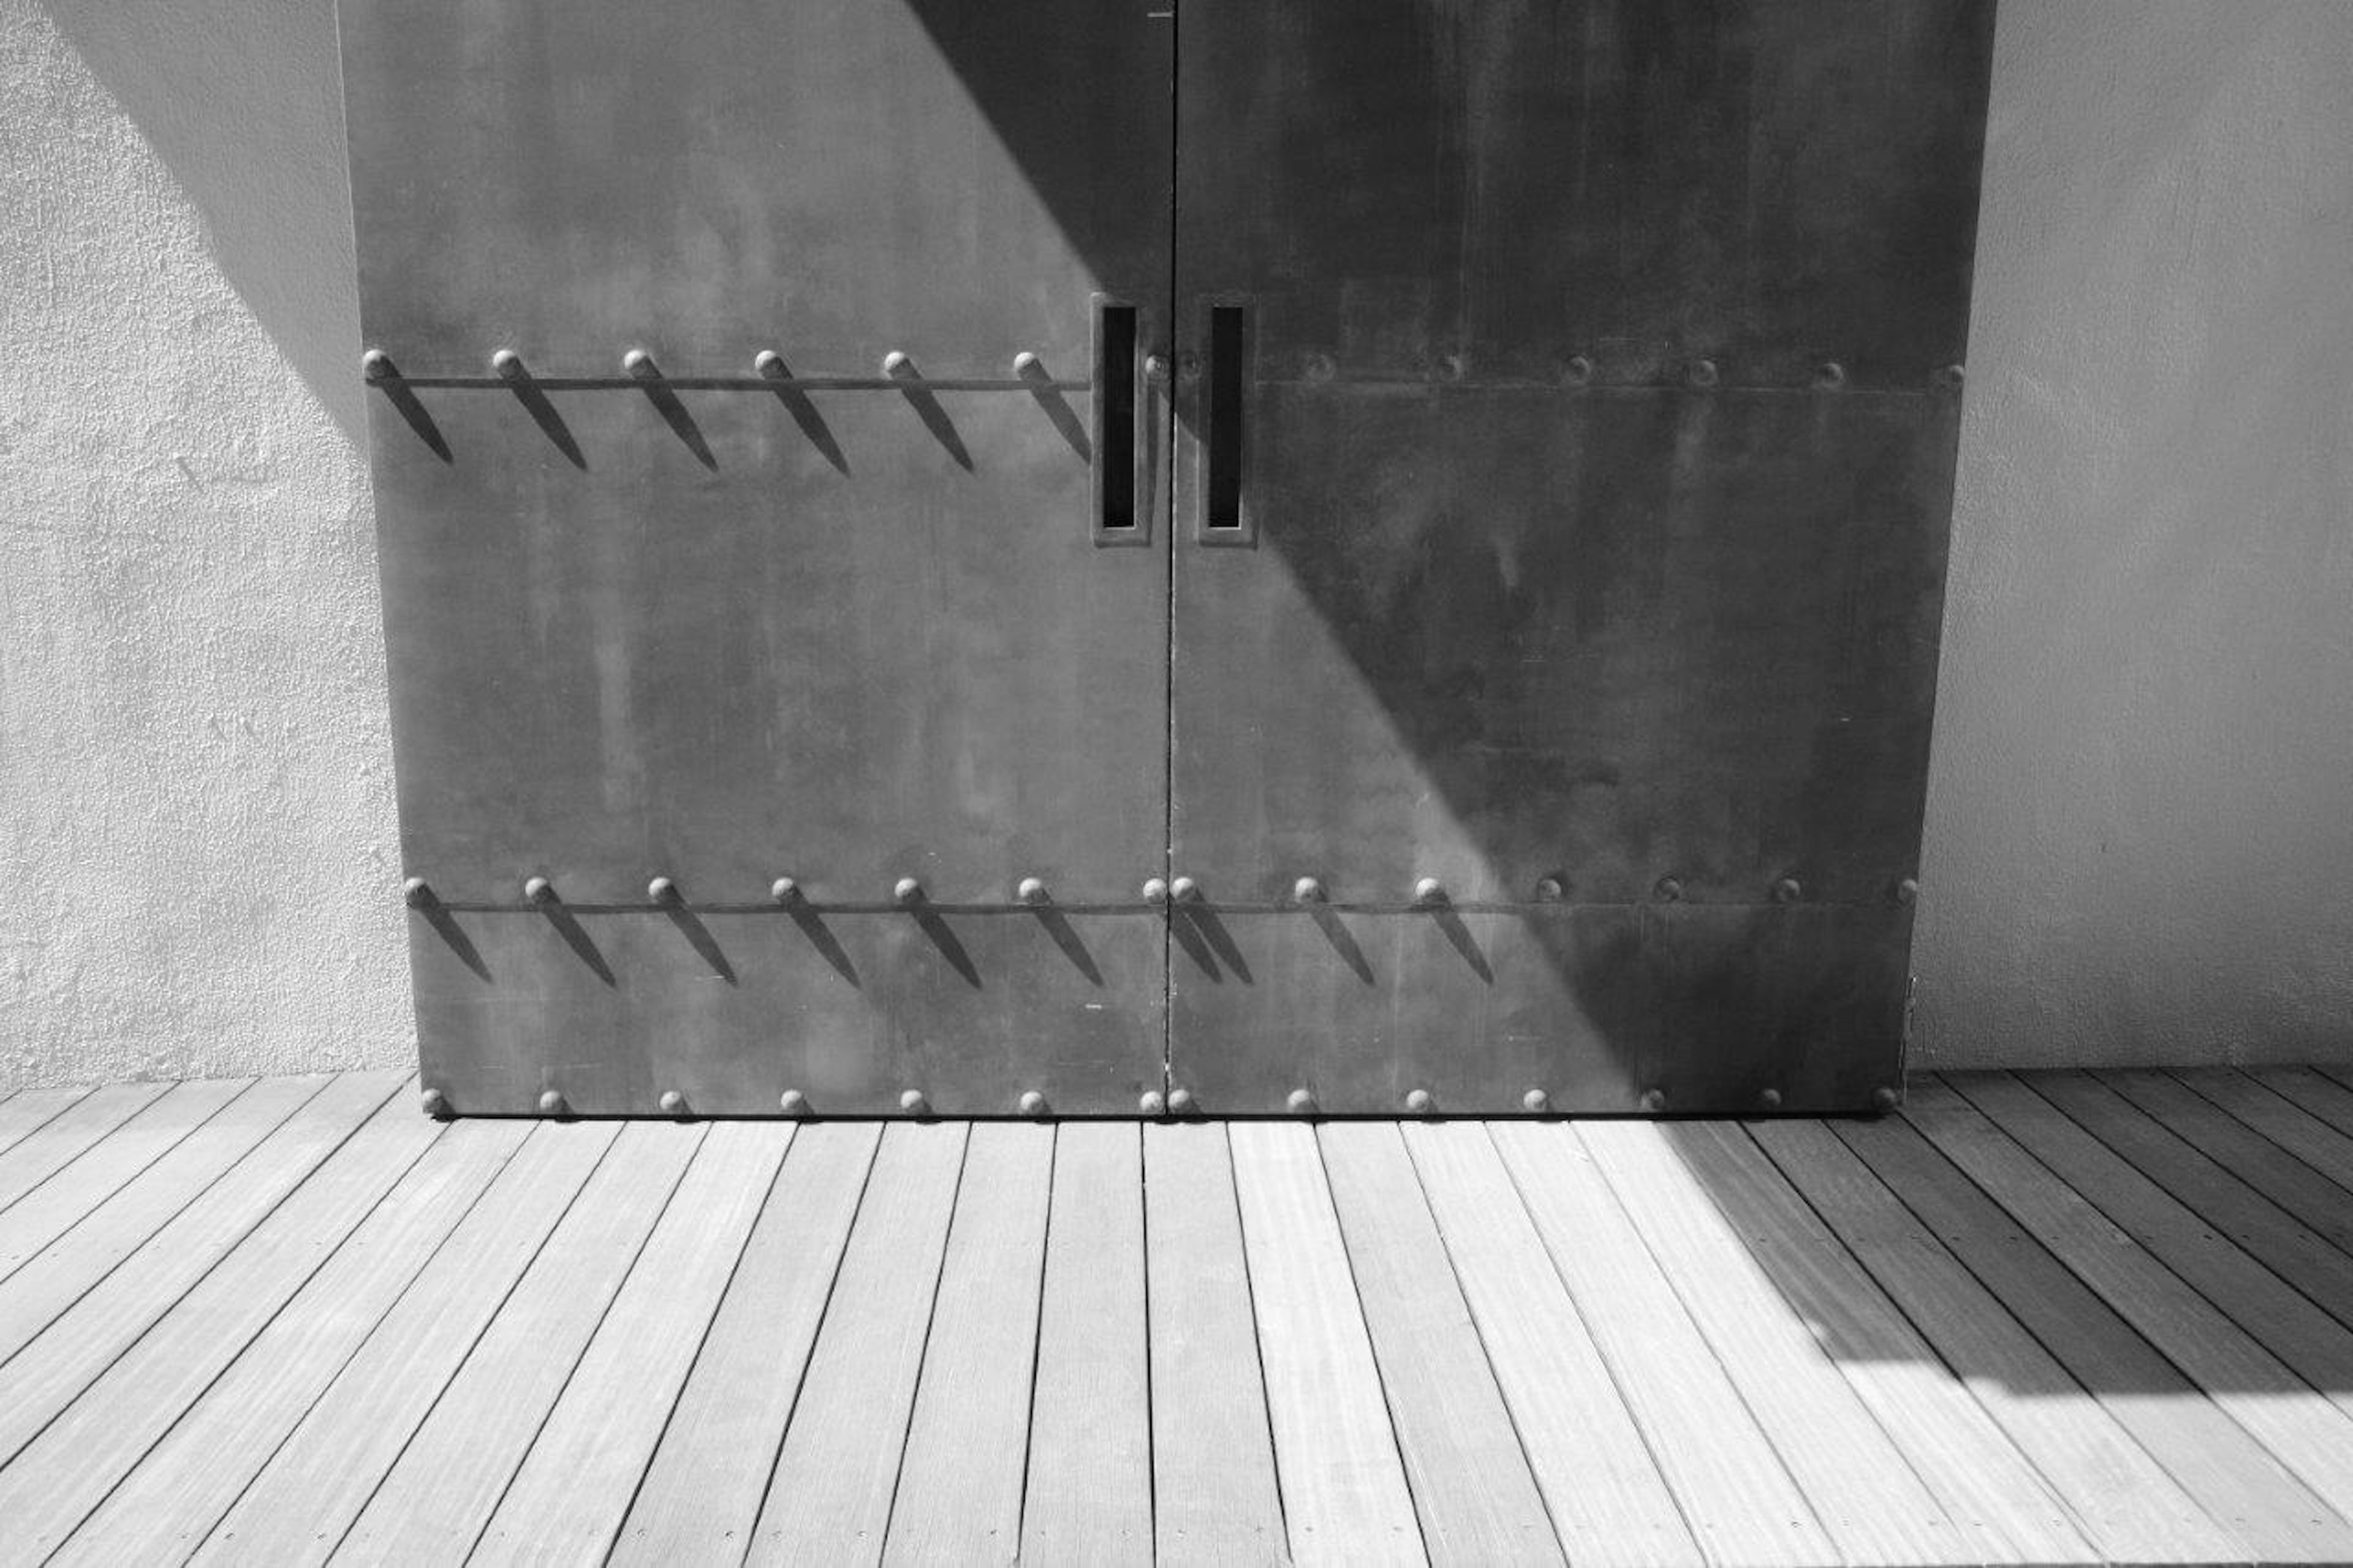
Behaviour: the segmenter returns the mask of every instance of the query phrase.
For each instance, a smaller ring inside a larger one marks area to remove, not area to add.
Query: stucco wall
[[[2010,0],[2000,25],[1939,727],[1918,933],[1920,1060],[1946,1064],[2353,1058],[2353,5]],[[411,1050],[384,705],[332,23],[325,0],[0,0],[0,1084],[404,1062]]]

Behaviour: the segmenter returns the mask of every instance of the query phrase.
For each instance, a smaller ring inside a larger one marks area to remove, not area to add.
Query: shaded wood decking
[[[2353,1076],[2300,1069],[1916,1079],[1904,1114],[1874,1121],[1116,1124],[429,1122],[393,1075],[28,1091],[0,1100],[0,1561],[84,1563],[977,1561],[1934,1563],[2353,1560]]]

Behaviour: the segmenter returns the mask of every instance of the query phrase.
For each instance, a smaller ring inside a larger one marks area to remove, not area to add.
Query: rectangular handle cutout
[[[1095,336],[1095,360],[1092,381],[1095,419],[1094,479],[1097,531],[1102,533],[1133,534],[1137,526],[1136,439],[1136,360],[1138,317],[1135,306],[1107,301],[1099,303]]]
[[[1237,305],[1213,305],[1209,323],[1204,524],[1209,530],[1238,531],[1242,527],[1244,439],[1243,397],[1246,382],[1246,346],[1244,309]]]

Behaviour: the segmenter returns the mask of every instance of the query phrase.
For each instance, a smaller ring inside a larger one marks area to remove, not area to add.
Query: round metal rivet
[[[1694,388],[1711,388],[1718,384],[1720,374],[1716,363],[1709,359],[1702,359],[1693,362],[1687,372],[1687,383]]]
[[[912,905],[923,899],[923,889],[920,881],[913,878],[902,878],[894,884],[893,892],[894,900],[902,905]]]
[[[776,379],[784,377],[786,374],[786,368],[781,355],[774,349],[764,349],[754,355],[753,365],[755,374],[765,378]]]
[[[1012,363],[1013,373],[1017,377],[1027,378],[1043,370],[1042,363],[1035,352],[1022,351],[1016,354]]]
[[[682,902],[681,893],[672,879],[663,876],[657,876],[649,880],[647,890],[649,900],[657,904],[669,905]]]
[[[1785,877],[1774,882],[1771,891],[1774,901],[1787,903],[1798,901],[1803,893],[1799,881],[1793,878]]]
[[[1654,887],[1654,894],[1659,900],[1666,902],[1681,901],[1684,895],[1684,888],[1678,878],[1667,876],[1660,879]]]
[[[1778,1089],[1767,1088],[1761,1091],[1758,1097],[1758,1106],[1767,1112],[1778,1110],[1783,1101],[1783,1098]]]
[[[1430,905],[1443,903],[1448,900],[1442,884],[1435,878],[1425,877],[1417,880],[1413,891],[1413,901],[1419,905]]]
[[[786,1089],[779,1095],[779,1107],[783,1113],[789,1116],[801,1116],[807,1114],[808,1106],[806,1095],[798,1089]]]
[[[1303,374],[1308,381],[1315,383],[1328,383],[1336,376],[1336,366],[1331,356],[1319,353],[1307,354],[1303,363]]]
[[[522,894],[527,901],[536,904],[549,903],[555,901],[555,892],[547,878],[542,876],[534,876],[526,879],[522,886]]]
[[[903,1092],[900,1098],[900,1105],[902,1111],[911,1115],[923,1115],[929,1110],[926,1096],[920,1090],[912,1089]]]
[[[1895,1088],[1883,1085],[1873,1089],[1871,1098],[1872,1106],[1875,1111],[1883,1114],[1896,1110],[1901,1101],[1901,1095]]]
[[[1323,902],[1326,898],[1326,890],[1320,879],[1313,877],[1303,877],[1296,881],[1293,891],[1295,901],[1303,904]]]
[[[504,379],[518,379],[525,374],[523,363],[518,353],[510,348],[501,348],[491,354],[490,363],[494,374]]]
[[[1019,1098],[1018,1107],[1022,1114],[1033,1117],[1044,1116],[1048,1109],[1048,1101],[1042,1092],[1032,1089],[1024,1092]]]
[[[1644,1090],[1640,1099],[1641,1109],[1652,1113],[1663,1110],[1667,1103],[1666,1097],[1662,1089],[1653,1088]]]
[[[1814,387],[1823,390],[1834,390],[1844,386],[1847,377],[1843,365],[1835,360],[1820,362],[1815,368],[1812,380]]]
[[[423,1110],[427,1116],[443,1120],[451,1114],[449,1102],[444,1091],[438,1088],[430,1088],[424,1090],[420,1098]]]
[[[1535,889],[1535,898],[1541,902],[1557,902],[1565,900],[1566,889],[1563,879],[1555,876],[1546,876],[1538,880]]]
[[[886,354],[881,363],[881,370],[885,375],[896,378],[911,374],[914,368],[911,356],[902,351],[892,350]]]
[[[1429,1090],[1417,1088],[1406,1096],[1405,1104],[1408,1110],[1414,1115],[1428,1115],[1435,1109],[1434,1098]]]
[[[771,890],[772,900],[780,904],[792,904],[800,901],[804,896],[801,889],[796,879],[789,877],[777,878],[772,884]]]
[[[1287,1100],[1287,1106],[1292,1113],[1303,1116],[1313,1116],[1317,1110],[1317,1100],[1310,1090],[1303,1088],[1292,1091]]]
[[[1176,901],[1190,901],[1200,898],[1200,890],[1195,879],[1189,877],[1181,876],[1175,879],[1169,885],[1169,896]]]
[[[1157,1090],[1147,1090],[1139,1097],[1139,1110],[1144,1115],[1156,1117],[1165,1113],[1166,1104],[1163,1094]]]
[[[364,353],[362,359],[363,375],[367,381],[375,382],[390,378],[396,372],[391,357],[382,350],[371,348]]]
[[[1523,1109],[1531,1113],[1541,1114],[1550,1110],[1549,1094],[1542,1089],[1531,1089],[1522,1097]]]
[[[1897,903],[1908,905],[1915,902],[1919,893],[1919,884],[1916,879],[1905,878],[1898,881],[1894,889],[1894,896]]]
[[[543,1115],[560,1116],[565,1113],[567,1107],[565,1100],[560,1091],[551,1089],[543,1092],[538,1098],[538,1109]]]
[[[1464,356],[1460,354],[1450,354],[1440,358],[1436,369],[1440,379],[1447,382],[1460,382],[1467,374],[1467,362]]]
[[[1962,364],[1954,363],[1942,366],[1936,374],[1936,384],[1947,389],[1957,389],[1963,385],[1965,379],[1965,368]]]
[[[1171,364],[1167,356],[1160,353],[1151,353],[1146,356],[1143,368],[1145,380],[1155,385],[1166,383],[1170,374]]]
[[[659,1098],[659,1106],[663,1114],[674,1117],[681,1116],[687,1111],[687,1101],[682,1093],[675,1089],[663,1091]]]
[[[633,348],[625,353],[622,363],[625,370],[630,375],[640,378],[650,378],[659,374],[658,369],[650,354],[642,348]]]
[[[1196,1109],[1196,1098],[1189,1089],[1180,1088],[1173,1090],[1168,1094],[1166,1102],[1168,1112],[1173,1115],[1183,1116],[1191,1114]]]
[[[1142,886],[1142,896],[1148,904],[1162,905],[1168,901],[1170,895],[1169,884],[1163,879],[1155,877],[1147,879]]]
[[[1582,355],[1569,357],[1563,366],[1563,377],[1572,386],[1582,386],[1589,384],[1594,374],[1594,366],[1589,358]]]
[[[1031,877],[1021,879],[1017,889],[1017,896],[1023,904],[1040,905],[1050,901],[1047,885],[1039,878]]]
[[[429,908],[436,900],[430,887],[422,877],[410,877],[403,882],[403,895],[405,903],[411,908]]]

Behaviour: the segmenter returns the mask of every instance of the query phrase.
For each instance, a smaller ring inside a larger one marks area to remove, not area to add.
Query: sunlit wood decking
[[[2353,1545],[2353,1079],[2297,1069],[1916,1079],[1906,1111],[1881,1121],[995,1124],[430,1122],[391,1074],[29,1091],[0,1100],[0,1561],[93,1563],[868,1560],[1859,1563],[2347,1561]]]

